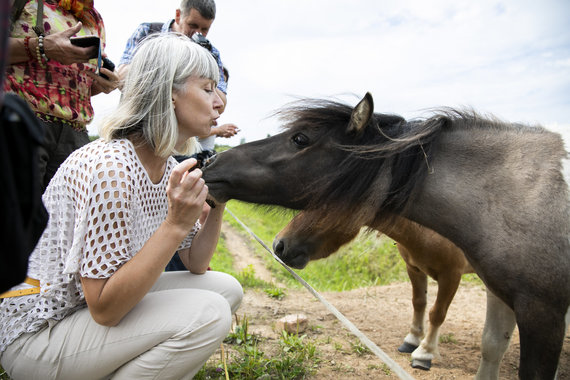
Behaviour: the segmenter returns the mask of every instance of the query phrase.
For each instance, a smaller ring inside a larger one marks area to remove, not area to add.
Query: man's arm
[[[202,138],[206,138],[212,136],[228,138],[232,137],[237,134],[240,130],[239,129],[235,124],[231,123],[227,123],[219,126],[212,127],[208,136],[199,136]]]
[[[128,74],[130,64],[123,64],[118,67],[116,72],[118,76],[119,84],[119,89],[122,90],[123,85],[127,74]]]
[[[125,79],[128,72],[128,67],[132,60],[137,47],[144,38],[148,36],[151,32],[150,23],[144,23],[140,24],[127,41],[125,49],[120,59],[119,64],[117,68],[117,74],[119,78],[119,88],[121,89]]]

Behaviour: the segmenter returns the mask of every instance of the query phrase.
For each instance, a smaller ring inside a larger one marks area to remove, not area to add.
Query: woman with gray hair
[[[230,331],[232,313],[239,307],[243,293],[238,281],[226,274],[207,270],[218,240],[224,206],[218,203],[202,226],[198,221],[208,190],[193,158],[177,164],[171,154],[193,154],[196,148],[195,136],[205,134],[216,120],[222,103],[215,90],[219,75],[216,63],[208,51],[181,35],[161,34],[142,43],[134,57],[117,110],[105,120],[99,139],[74,152],[59,169],[47,188],[43,199],[50,216],[48,225],[30,258],[27,281],[0,296],[0,364],[14,379],[85,379],[100,378],[131,379],[150,378],[171,379],[192,378]],[[188,272],[164,272],[164,268],[177,249]]]

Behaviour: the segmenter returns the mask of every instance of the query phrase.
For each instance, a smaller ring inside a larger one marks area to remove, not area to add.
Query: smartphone
[[[111,71],[114,71],[115,67],[115,65],[111,60],[106,57],[103,57],[102,60],[102,67],[107,69]],[[107,79],[109,79],[110,78],[106,75],[100,72],[99,71],[99,75],[104,78]]]
[[[70,41],[73,45],[81,47],[90,47],[94,46],[97,48],[89,58],[98,58],[100,51],[100,38],[97,36],[91,35],[89,36],[72,37],[71,36]]]

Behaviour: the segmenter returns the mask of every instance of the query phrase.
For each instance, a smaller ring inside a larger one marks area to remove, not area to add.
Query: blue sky
[[[279,132],[279,121],[271,116],[274,111],[299,97],[337,99],[353,105],[368,91],[374,96],[376,112],[395,113],[408,118],[427,116],[430,108],[444,106],[471,107],[482,113],[492,114],[509,121],[543,125],[566,134],[570,133],[570,0],[485,0],[473,1],[451,0],[347,0],[217,0],[217,16],[208,38],[221,52],[222,59],[230,71],[228,105],[219,122],[234,122],[243,130],[233,139],[217,139],[218,143],[237,145],[242,139],[253,141]],[[95,5],[104,18],[107,30],[107,53],[114,62],[118,62],[127,39],[140,22],[165,21],[173,16],[179,2],[175,0],[153,1],[144,0],[120,2],[120,10],[117,1],[97,0]],[[96,116],[89,129],[94,135],[102,117],[113,109],[119,98],[119,92],[99,95],[93,98]]]

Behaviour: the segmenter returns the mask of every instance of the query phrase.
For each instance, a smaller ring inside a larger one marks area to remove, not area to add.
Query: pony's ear
[[[372,95],[368,91],[361,101],[357,104],[352,113],[351,116],[347,131],[349,133],[353,133],[359,135],[363,131],[365,127],[368,123],[373,113],[374,107]]]

